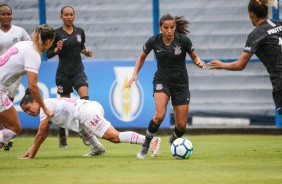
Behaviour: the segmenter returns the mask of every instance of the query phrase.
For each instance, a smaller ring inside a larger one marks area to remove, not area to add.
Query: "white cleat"
[[[157,137],[153,138],[150,144],[149,150],[150,150],[152,154],[151,157],[156,157],[158,156],[160,147],[161,139],[160,137]]]
[[[105,147],[102,145],[97,145],[94,149],[94,147],[91,148],[91,152],[88,153],[83,155],[84,156],[98,156],[103,155],[106,151]]]
[[[148,149],[147,147],[142,147],[141,149],[137,154],[137,159],[142,160],[144,160],[145,159],[147,155]]]

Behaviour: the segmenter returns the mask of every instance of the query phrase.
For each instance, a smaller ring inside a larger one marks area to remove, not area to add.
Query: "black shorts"
[[[272,93],[273,95],[274,102],[276,107],[276,110],[280,113],[278,114],[282,115],[282,90],[280,90]]]
[[[164,93],[170,98],[171,98],[172,105],[186,105],[190,103],[190,93],[188,84],[177,84],[169,85],[161,83],[155,82],[153,84],[154,93],[160,93],[160,92]]]
[[[84,86],[88,87],[88,80],[86,75],[84,71],[81,72],[76,74],[72,76],[69,76],[61,73],[57,73],[56,77],[57,93],[60,95],[65,96],[63,95],[68,95],[73,92],[73,87],[77,92],[80,87]]]

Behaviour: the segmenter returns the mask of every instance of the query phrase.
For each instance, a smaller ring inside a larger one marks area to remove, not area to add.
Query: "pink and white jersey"
[[[8,49],[13,45],[18,42],[22,41],[26,41],[31,40],[30,35],[29,37],[28,33],[22,28],[14,25],[13,24],[8,32],[2,32],[4,31],[0,30],[0,53],[1,54]]]
[[[78,113],[78,109],[80,106],[85,100],[79,100],[68,98],[56,98],[52,99],[45,99],[44,102],[47,108],[53,111],[54,113],[54,117],[50,119],[53,125],[60,127],[61,127],[72,130],[78,132],[79,128]],[[47,118],[47,117],[43,110],[41,108],[40,113],[40,121],[41,121]]]
[[[20,76],[24,75],[27,71],[31,72],[38,73],[39,68],[41,63],[41,58],[40,54],[35,48],[32,41],[22,41],[15,44],[6,51],[0,56],[0,90],[4,92],[8,92],[8,87],[14,83]]]

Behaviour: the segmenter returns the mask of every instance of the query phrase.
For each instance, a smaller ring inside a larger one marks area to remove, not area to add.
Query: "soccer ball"
[[[177,138],[171,145],[171,150],[172,156],[178,159],[188,159],[192,156],[193,150],[193,146],[191,142],[186,138]]]

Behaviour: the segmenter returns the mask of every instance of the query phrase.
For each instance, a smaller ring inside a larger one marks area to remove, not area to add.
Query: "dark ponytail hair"
[[[34,99],[31,94],[29,90],[29,88],[27,88],[25,92],[25,94],[22,99],[20,103],[20,107],[23,103],[25,105],[29,103],[31,103],[35,100]]]
[[[268,12],[269,12],[268,8],[271,7],[275,7],[276,9],[278,8],[278,4],[277,0],[250,0],[249,4],[248,5],[248,10],[249,12],[253,12],[257,17],[258,18],[267,18],[268,16]]]
[[[162,26],[164,22],[164,21],[169,20],[174,20],[176,25],[176,31],[183,34],[187,34],[191,31],[188,30],[189,21],[188,21],[183,17],[185,16],[175,16],[175,17],[172,15],[168,13],[164,15],[160,18],[159,25],[160,26]]]

